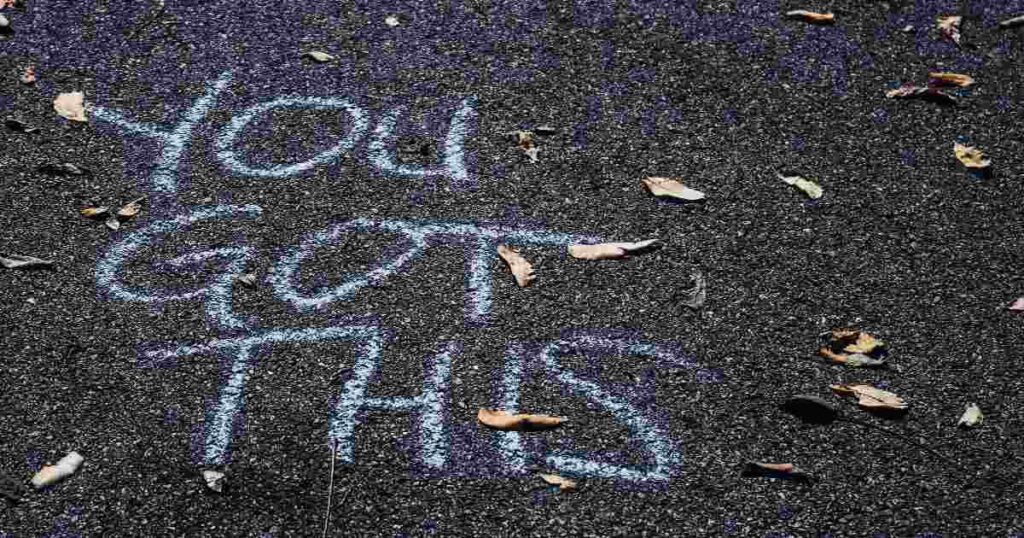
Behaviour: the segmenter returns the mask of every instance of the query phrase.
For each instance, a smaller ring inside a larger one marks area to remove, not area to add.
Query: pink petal
[[[1024,296],[1015,300],[1008,308],[1009,310],[1017,312],[1024,312]]]

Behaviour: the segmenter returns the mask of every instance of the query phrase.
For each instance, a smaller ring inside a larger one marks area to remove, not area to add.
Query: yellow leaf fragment
[[[799,189],[803,192],[811,199],[820,199],[823,195],[823,189],[815,182],[799,176],[783,176],[781,173],[776,175],[784,182]]]
[[[499,255],[508,265],[517,283],[521,287],[528,287],[536,278],[532,265],[521,255],[516,251],[505,245],[499,245],[497,250]]]
[[[69,93],[61,93],[55,99],[53,105],[55,111],[61,116],[69,120],[79,122],[87,122],[88,119],[85,113],[84,96],[83,92],[71,92]]]
[[[843,351],[850,353],[870,355],[872,353],[878,348],[884,347],[884,342],[881,341],[869,334],[864,332],[859,332],[855,342],[847,344]]]
[[[984,417],[980,408],[976,404],[972,403],[966,407],[965,411],[958,422],[958,426],[973,427],[979,425],[983,422]]]
[[[515,141],[519,148],[530,158],[531,162],[537,162],[539,158],[539,149],[534,142],[532,131],[514,131],[509,133]]]
[[[825,13],[813,12],[805,10],[791,10],[785,14],[787,18],[794,19],[798,19],[813,24],[819,24],[824,25],[833,23],[835,19],[833,13]]]
[[[88,207],[90,208],[85,208],[80,211],[81,215],[88,218],[97,218],[106,214],[110,209],[106,207]]]
[[[559,490],[563,492],[575,491],[577,488],[576,482],[554,474],[543,473],[539,473],[540,478],[544,480],[548,484],[554,486],[558,486]]]
[[[632,253],[642,251],[660,243],[659,239],[653,239],[644,241],[631,243],[607,243],[588,245],[572,245],[567,248],[570,255],[577,259],[590,260],[618,259],[623,258]]]
[[[963,74],[948,72],[930,72],[929,74],[930,84],[934,86],[951,86],[966,87],[972,85],[975,81],[971,76]]]
[[[975,170],[982,170],[991,166],[991,162],[985,155],[983,151],[975,147],[962,144],[958,142],[954,142],[954,152],[957,159],[967,168]]]
[[[856,385],[834,385],[830,387],[836,394],[844,396],[853,395],[858,396],[858,404],[865,409],[874,409],[905,410],[907,406],[906,402],[893,393],[879,389],[869,385],[861,384]]]
[[[705,198],[705,193],[685,186],[679,181],[671,178],[663,177],[649,177],[641,181],[645,186],[654,196],[661,197],[669,197],[682,200],[693,201],[701,200]]]
[[[505,431],[530,431],[550,429],[558,426],[564,422],[564,418],[545,415],[521,414],[511,414],[505,411],[485,409],[481,408],[478,412],[478,422],[490,428]]]
[[[117,216],[121,219],[128,220],[138,215],[141,211],[142,207],[141,203],[145,200],[145,197],[141,197],[131,201],[120,208],[117,212]]]
[[[324,63],[332,61],[336,58],[331,55],[321,51],[310,51],[303,54],[303,56],[310,58],[315,61],[319,63]]]

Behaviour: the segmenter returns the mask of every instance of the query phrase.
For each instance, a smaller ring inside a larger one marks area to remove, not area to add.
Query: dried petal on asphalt
[[[130,220],[139,214],[142,209],[142,203],[147,197],[141,197],[127,203],[117,211],[117,217],[121,220]]]
[[[984,418],[982,411],[975,403],[970,403],[966,408],[963,414],[960,418],[957,425],[964,427],[973,427],[979,425],[983,422]]]
[[[929,85],[933,87],[949,86],[966,87],[974,84],[974,80],[971,76],[963,74],[948,72],[929,72]]]
[[[530,158],[531,162],[537,162],[539,158],[539,149],[535,144],[533,138],[533,132],[529,131],[514,131],[509,133],[519,148],[523,150],[526,155]]]
[[[24,71],[19,80],[24,84],[33,84],[37,80],[35,70],[33,66],[27,66]]]
[[[98,218],[107,215],[109,208],[105,206],[99,207],[90,207],[82,209],[80,212],[81,215],[87,218]]]
[[[573,481],[555,474],[539,473],[540,478],[544,480],[547,484],[558,487],[560,491],[565,492],[575,491],[577,488],[577,483]]]
[[[694,283],[694,287],[687,291],[685,297],[682,302],[684,306],[694,309],[698,309],[705,303],[706,297],[706,281],[702,273],[698,272],[693,272],[690,278]]]
[[[319,63],[324,63],[332,61],[336,58],[331,55],[324,52],[318,51],[310,51],[303,54],[303,56],[311,59]]]
[[[879,409],[900,411],[908,409],[905,401],[895,394],[869,385],[861,384],[854,385],[833,385],[830,387],[836,395],[845,396],[854,396],[858,397],[858,403],[862,408],[875,410]]]
[[[1024,297],[1022,297],[1017,299],[1007,307],[1009,310],[1017,312],[1024,312]]]
[[[916,99],[928,101],[946,105],[955,105],[957,101],[955,97],[939,90],[934,87],[922,87],[911,85],[903,85],[898,88],[886,91],[886,98],[905,99]]]
[[[799,176],[784,176],[781,174],[777,174],[778,178],[784,182],[799,189],[803,192],[811,199],[820,199],[823,195],[823,188],[815,182]]]
[[[477,418],[480,423],[490,428],[505,431],[534,431],[555,428],[564,422],[564,418],[545,415],[523,414],[511,414],[502,410],[479,409]]]
[[[656,239],[645,240],[645,241],[629,243],[607,243],[587,245],[578,244],[569,246],[568,251],[570,255],[577,259],[590,260],[618,259],[627,257],[630,254],[638,253],[660,245],[660,240]]]
[[[954,153],[957,159],[966,167],[973,170],[983,170],[991,166],[991,161],[985,155],[983,151],[975,147],[963,144],[959,142],[954,142]]]
[[[835,18],[833,13],[821,13],[804,10],[793,10],[786,12],[785,17],[792,19],[796,19],[813,24],[818,24],[825,25],[834,23]]]
[[[202,470],[202,476],[207,487],[214,492],[221,493],[226,482],[224,473],[213,470]]]
[[[499,245],[497,249],[501,259],[505,261],[513,275],[517,283],[521,287],[527,287],[534,281],[536,277],[532,266],[521,254],[505,245]]]
[[[236,280],[240,283],[249,288],[256,288],[257,283],[257,279],[256,275],[251,273],[236,276]]]
[[[937,18],[937,24],[940,34],[946,39],[953,42],[959,46],[961,42],[961,36],[960,27],[962,20],[962,16],[946,16]]]
[[[684,186],[682,182],[671,178],[663,177],[648,177],[642,181],[645,187],[656,197],[669,197],[689,201],[695,201],[704,199],[705,195],[703,192]]]
[[[83,92],[71,92],[69,93],[61,93],[55,99],[53,103],[54,110],[61,116],[69,120],[79,122],[87,122],[88,119],[85,113],[84,96]]]
[[[852,367],[875,368],[884,368],[887,364],[884,360],[876,359],[867,355],[857,353],[853,354],[837,353],[826,347],[822,347],[818,353],[823,357],[830,360],[834,363],[841,364]]]
[[[109,214],[104,224],[111,230],[116,231],[120,229],[121,225],[120,221],[116,214]]]
[[[741,472],[741,477],[760,477],[775,478],[799,481],[805,481],[810,479],[810,475],[790,463],[779,464],[756,462],[747,462]]]
[[[40,489],[48,485],[51,485],[70,476],[76,472],[84,460],[82,456],[76,452],[72,451],[60,460],[56,465],[43,467],[32,477],[31,482],[36,489]]]
[[[30,256],[11,254],[13,255],[0,256],[0,265],[8,269],[33,268],[52,267],[54,262]]]

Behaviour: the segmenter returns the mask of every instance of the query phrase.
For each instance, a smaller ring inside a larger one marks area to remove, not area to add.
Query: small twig
[[[332,441],[330,476],[326,510],[322,535],[323,538],[327,536],[329,528],[331,513],[331,508],[334,478],[337,447],[337,441]]]

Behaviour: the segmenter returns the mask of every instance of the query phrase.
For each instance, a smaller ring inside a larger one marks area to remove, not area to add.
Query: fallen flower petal
[[[539,158],[539,149],[535,144],[533,140],[533,133],[530,131],[514,131],[509,134],[514,140],[520,149],[530,158],[531,162],[537,162]]]
[[[814,24],[832,24],[834,21],[834,13],[821,13],[804,10],[792,10],[785,13],[786,18],[803,20],[803,21]]]
[[[844,351],[857,354],[871,354],[885,346],[884,342],[881,341],[869,334],[864,332],[858,332],[858,334],[855,342],[850,343],[845,346]]]
[[[109,208],[104,206],[102,207],[90,207],[82,209],[80,212],[81,215],[87,218],[97,218],[105,215],[109,212]]]
[[[82,456],[76,452],[72,451],[60,460],[56,465],[43,467],[32,477],[31,482],[36,489],[40,489],[48,485],[51,485],[74,474],[81,465],[84,460]]]
[[[964,427],[973,427],[979,425],[983,422],[984,418],[982,411],[976,404],[972,403],[966,406],[965,411],[959,420],[957,425]]]
[[[490,428],[505,431],[530,431],[550,429],[558,426],[564,422],[564,418],[545,415],[521,414],[511,414],[501,410],[479,409],[477,418],[479,422]]]
[[[741,477],[761,477],[787,479],[791,480],[804,481],[808,480],[810,477],[807,473],[790,463],[778,464],[755,462],[747,462],[741,472]]]
[[[240,283],[249,288],[256,288],[257,282],[257,275],[250,273],[236,276],[236,280]]]
[[[656,197],[669,197],[689,201],[695,201],[704,199],[705,195],[703,192],[684,186],[683,183],[673,179],[664,177],[648,177],[642,181],[646,188]]]
[[[116,231],[120,229],[121,225],[120,221],[116,214],[109,214],[104,224],[111,230]]]
[[[887,91],[886,98],[911,99],[917,99],[934,102],[945,105],[956,105],[957,99],[953,96],[941,91],[934,87],[922,87],[910,85],[903,85],[898,88]]]
[[[30,66],[26,67],[23,73],[20,78],[20,81],[24,84],[33,84],[36,80],[36,76],[34,67]]]
[[[607,243],[588,245],[572,245],[568,247],[569,254],[575,258],[586,260],[621,259],[630,254],[640,252],[660,244],[660,240],[656,239],[652,239],[644,241],[631,243]]]
[[[776,175],[784,182],[799,189],[803,192],[811,199],[820,199],[823,195],[823,188],[815,182],[798,176],[783,176],[781,173]]]
[[[929,85],[934,87],[943,86],[949,86],[966,87],[972,85],[975,81],[971,76],[963,74],[948,72],[929,72]]]
[[[706,299],[706,281],[701,272],[695,272],[691,275],[691,279],[694,283],[694,287],[686,292],[686,298],[681,302],[686,306],[695,310],[701,307],[704,303]]]
[[[959,46],[961,41],[961,36],[960,27],[962,20],[962,16],[937,17],[937,23],[940,34],[946,39],[953,42]]]
[[[880,409],[897,410],[901,411],[907,409],[907,403],[895,394],[869,385],[859,384],[857,385],[832,385],[831,388],[834,393],[843,396],[849,396],[853,395],[858,397],[858,403],[862,408],[869,409]]]
[[[521,254],[505,245],[499,245],[497,250],[500,257],[506,262],[520,287],[527,287],[534,281],[536,277],[532,266]]]
[[[852,367],[877,368],[881,368],[886,366],[886,362],[863,354],[857,353],[852,354],[836,353],[827,347],[819,348],[818,354],[823,357],[830,360],[834,363],[841,364]]]
[[[54,110],[61,116],[69,120],[79,122],[87,122],[88,119],[85,113],[84,96],[83,92],[71,92],[69,93],[61,93],[55,99],[53,105]]]
[[[202,476],[207,487],[214,492],[221,493],[226,482],[224,473],[212,470],[202,470]]]
[[[120,208],[117,212],[118,218],[122,220],[130,220],[139,214],[143,208],[141,204],[147,197],[141,197],[131,201]]]
[[[577,488],[576,482],[554,474],[539,473],[540,478],[544,480],[548,484],[554,486],[558,486],[559,490],[563,492],[575,491]]]
[[[319,63],[324,63],[329,62],[335,59],[335,57],[329,54],[319,51],[310,51],[303,54],[303,57],[307,57]]]
[[[1024,312],[1024,297],[1022,297],[1017,299],[1011,304],[1008,307],[1009,310],[1017,312]]]
[[[991,166],[991,162],[985,155],[983,151],[975,147],[966,145],[959,142],[954,142],[954,152],[957,159],[966,167],[973,170],[982,170]]]
[[[46,267],[50,267],[54,264],[52,261],[24,255],[10,255],[6,256],[0,256],[0,265],[8,269],[29,268]]]

